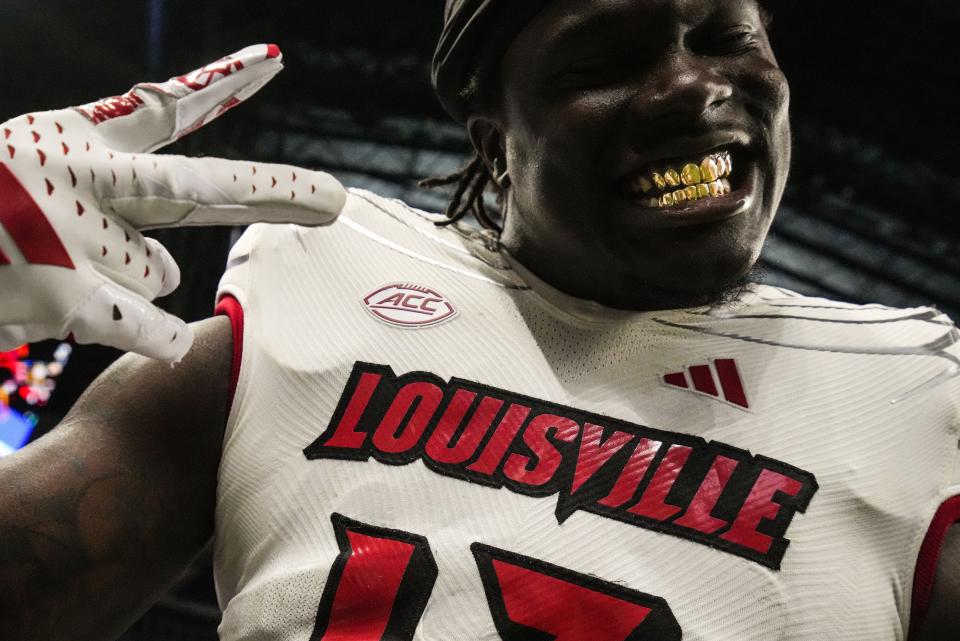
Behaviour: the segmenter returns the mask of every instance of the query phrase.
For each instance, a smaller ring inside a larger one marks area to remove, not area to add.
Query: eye
[[[739,55],[756,49],[759,45],[756,31],[751,27],[744,25],[723,32],[706,44],[707,52],[713,55]]]

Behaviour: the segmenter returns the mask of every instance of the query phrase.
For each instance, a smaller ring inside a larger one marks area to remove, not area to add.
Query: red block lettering
[[[466,468],[470,471],[486,475],[492,475],[500,464],[530,412],[532,408],[522,405],[512,404],[498,425],[493,435],[478,459]]]
[[[774,538],[756,530],[762,521],[775,519],[783,506],[774,500],[775,494],[780,493],[795,497],[803,487],[802,482],[768,469],[763,469],[761,472],[730,530],[719,537],[723,539],[764,554],[768,553]]]
[[[346,408],[336,425],[333,434],[323,443],[323,447],[358,449],[363,446],[368,436],[367,432],[357,432],[356,428],[382,378],[380,374],[365,372],[360,377],[354,389]]]
[[[728,524],[725,520],[714,517],[711,514],[728,483],[739,462],[733,459],[718,455],[706,475],[684,515],[675,521],[675,524],[708,534],[715,532]]]
[[[443,398],[443,390],[431,383],[421,382],[409,383],[399,390],[389,408],[375,431],[373,438],[373,445],[382,452],[390,454],[397,454],[409,451],[418,443]]]
[[[560,525],[580,510],[713,547],[777,570],[791,542],[785,536],[795,515],[804,512],[818,488],[815,476],[799,468],[725,444],[630,423],[457,378],[446,381],[429,372],[411,372],[398,377],[389,366],[357,362],[326,430],[302,451],[308,460],[327,459],[365,461],[371,458],[392,465],[408,465],[420,460],[431,472],[460,481],[499,488],[529,496],[556,495],[555,517]],[[707,389],[706,375],[715,376],[712,380],[734,403],[746,399],[738,395],[736,362],[720,359],[695,371],[699,388]]]
[[[679,445],[673,445],[669,449],[663,460],[657,468],[652,479],[644,491],[639,501],[627,511],[661,521],[666,520],[681,511],[681,507],[671,505],[666,503],[666,498],[687,461],[692,451],[690,447]]]
[[[631,500],[645,475],[653,459],[663,443],[651,439],[641,438],[609,494],[598,502],[603,505],[614,508],[619,507]]]
[[[425,452],[429,458],[439,463],[456,465],[465,462],[473,456],[484,436],[488,433],[493,421],[503,404],[502,400],[491,397],[484,397],[464,430],[453,445],[454,437],[477,394],[464,390],[457,390],[427,442]]]
[[[634,439],[634,436],[617,430],[601,443],[604,428],[588,422],[584,425],[577,462],[571,487],[570,494],[576,493],[608,460]]]
[[[532,486],[541,486],[547,484],[553,477],[564,458],[550,440],[551,436],[568,443],[575,441],[580,429],[579,424],[570,419],[550,414],[543,414],[533,419],[524,432],[523,440],[535,457],[518,454],[511,455],[504,466],[504,476],[521,484]]]

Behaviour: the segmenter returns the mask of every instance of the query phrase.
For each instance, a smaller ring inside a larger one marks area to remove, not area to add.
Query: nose
[[[684,52],[663,59],[644,79],[631,104],[634,115],[651,124],[667,124],[675,120],[689,123],[690,117],[700,117],[726,102],[733,94],[732,82],[712,66],[709,59]]]

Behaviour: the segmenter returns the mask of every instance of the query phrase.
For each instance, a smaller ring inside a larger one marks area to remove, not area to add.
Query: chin
[[[760,252],[759,248],[740,245],[722,252],[712,252],[695,255],[674,254],[673,260],[659,261],[655,272],[650,265],[646,265],[645,277],[632,279],[634,284],[629,287],[631,302],[622,306],[637,309],[657,309],[690,307],[716,304],[728,301],[737,295],[756,273],[756,265]]]

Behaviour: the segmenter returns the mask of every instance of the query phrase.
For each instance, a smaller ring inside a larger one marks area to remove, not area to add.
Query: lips
[[[702,183],[708,184],[724,177],[729,178],[732,166],[724,167],[723,163],[733,164],[754,146],[754,138],[745,130],[737,127],[716,129],[696,135],[675,135],[658,143],[648,144],[633,143],[617,169],[615,183],[618,189],[625,195],[640,193],[650,196],[649,186],[657,187],[656,195],[678,188]],[[700,172],[699,180],[691,180],[698,177],[691,164]],[[708,157],[714,160],[716,167],[707,162]]]
[[[691,158],[670,161],[670,165],[658,164],[634,177],[627,180],[620,186],[625,196],[636,199],[643,199],[646,205],[652,207],[666,207],[706,198],[717,198],[732,192],[730,179],[733,173],[733,154],[728,150],[720,150],[706,155],[696,161]]]
[[[616,188],[620,201],[625,203],[624,220],[644,228],[668,228],[713,222],[737,216],[751,210],[758,201],[763,174],[757,161],[755,150],[744,145],[732,144],[712,148],[697,153],[644,163],[620,178]],[[699,169],[699,183],[695,168]]]

